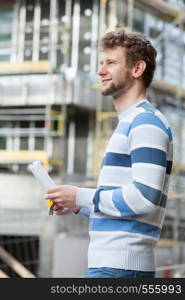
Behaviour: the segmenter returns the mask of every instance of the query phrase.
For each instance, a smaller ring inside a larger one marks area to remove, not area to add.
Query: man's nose
[[[97,74],[100,76],[102,76],[107,73],[107,71],[105,65],[101,65],[98,70]]]

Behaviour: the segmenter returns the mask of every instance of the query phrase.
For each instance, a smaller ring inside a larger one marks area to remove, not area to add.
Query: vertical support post
[[[72,174],[74,173],[74,168],[75,152],[75,133],[76,129],[75,126],[75,122],[73,121],[71,121],[69,125],[69,133],[68,144],[68,148],[67,165],[67,174],[71,175]]]
[[[18,49],[17,62],[19,63],[23,62],[24,58],[24,51],[25,35],[26,17],[26,9],[25,0],[22,0],[21,2],[19,18],[19,30],[18,45]]]
[[[98,0],[94,0],[93,5],[92,22],[91,28],[92,26],[91,33],[91,50],[90,67],[90,76],[93,77],[96,75],[97,61],[97,51],[96,46],[95,46],[98,39]]]
[[[46,132],[45,137],[45,149],[46,151],[48,156],[51,157],[52,155],[52,141],[50,136],[51,124],[51,105],[47,104],[49,105],[46,105],[45,112],[45,128]]]
[[[35,5],[34,12],[33,29],[33,54],[32,59],[33,63],[38,62],[39,60],[39,49],[40,31],[40,21],[41,13],[40,0],[36,0]]]
[[[18,40],[18,25],[19,15],[20,5],[20,1],[16,1],[14,8],[14,13],[12,31],[12,47],[11,60],[10,58],[11,63],[16,63],[17,59]]]
[[[133,18],[134,4],[134,0],[128,0],[128,26],[131,31],[133,28]]]
[[[72,48],[71,63],[71,67],[75,70],[73,71],[77,72],[78,66],[78,62],[79,44],[79,39],[80,21],[80,4],[79,0],[75,0],[74,9],[73,17],[72,34]]]
[[[50,0],[50,59],[51,73],[56,69],[57,63],[57,57],[56,55],[57,47],[58,27],[57,10],[57,0]]]
[[[86,175],[87,177],[91,177],[92,175],[93,157],[93,117],[91,113],[89,116],[88,132],[87,143],[87,160],[86,171]]]

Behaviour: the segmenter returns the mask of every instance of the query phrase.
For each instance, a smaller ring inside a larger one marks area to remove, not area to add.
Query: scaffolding
[[[26,172],[27,164],[36,159],[41,160],[58,184],[65,182],[65,176],[72,183],[77,179],[80,185],[95,187],[102,156],[107,142],[117,121],[110,98],[101,97],[96,72],[98,61],[96,42],[105,31],[121,27],[145,33],[158,49],[157,70],[148,98],[165,113],[175,134],[175,160],[169,195],[167,214],[161,239],[158,246],[160,250],[158,258],[158,276],[163,276],[165,271],[175,264],[174,270],[178,274],[178,266],[185,261],[183,250],[185,238],[183,233],[185,226],[183,214],[184,209],[184,180],[185,162],[183,156],[184,127],[185,91],[184,16],[185,6],[184,1],[178,0],[163,1],[159,0],[92,0],[88,1],[80,0],[17,0],[0,2],[0,167],[0,202],[2,214],[0,230],[3,244],[6,250],[17,259],[27,264],[36,276],[52,276],[52,256],[55,252],[53,244],[64,239],[66,232],[70,235],[73,227],[77,236],[87,237],[87,221],[77,221],[68,216],[63,220],[52,220],[47,218],[47,208],[41,200],[43,192]],[[0,276],[13,276],[13,273],[9,273],[2,262]],[[33,251],[32,262],[29,261],[30,246]],[[34,192],[31,196],[29,186],[33,187]],[[19,256],[22,250],[26,258]],[[48,266],[44,264],[48,257]],[[69,246],[73,242],[69,238]],[[164,260],[160,262],[160,254]],[[11,189],[3,188],[10,185]],[[59,233],[65,234],[59,237]],[[47,245],[45,250],[43,243]]]

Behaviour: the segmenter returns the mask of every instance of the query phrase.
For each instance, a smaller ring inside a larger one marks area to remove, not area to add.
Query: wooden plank
[[[25,61],[27,62],[18,63],[4,62],[0,62],[0,72],[1,74],[10,73],[30,73],[48,73],[50,69],[49,61],[40,61],[36,63],[34,63],[31,61]]]
[[[46,152],[44,151],[37,150],[35,151],[29,151],[25,150],[15,151],[4,150],[0,150],[0,163],[3,164],[11,164],[15,163],[20,164],[25,164],[33,162],[35,160],[40,160],[43,164],[46,169],[48,169],[49,161],[49,159]]]
[[[9,277],[5,272],[0,269],[0,278],[9,278]]]
[[[11,255],[2,247],[0,245],[0,258],[8,265],[19,275],[24,278],[35,278],[37,277],[33,274],[18,261]]]
[[[167,92],[168,92],[173,95],[181,94],[182,92],[182,97],[185,98],[185,89],[180,86],[181,85],[172,84],[161,79],[162,80],[154,80],[152,83],[152,87],[153,87],[162,91]]]

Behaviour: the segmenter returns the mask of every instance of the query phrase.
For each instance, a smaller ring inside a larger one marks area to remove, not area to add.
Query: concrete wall
[[[53,272],[52,277],[70,277],[75,278],[84,277],[84,275],[87,269],[87,252],[88,248],[89,240],[87,236],[75,236],[75,237],[67,235],[64,233],[60,233],[56,238],[54,242],[53,263]]]

